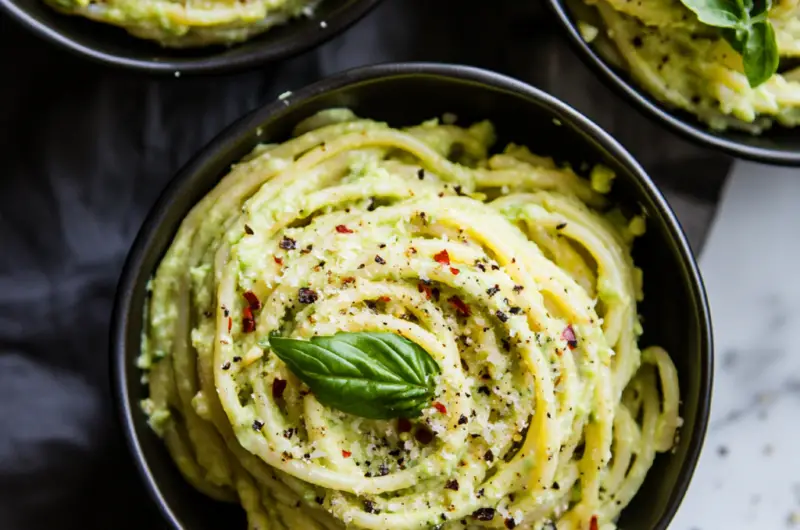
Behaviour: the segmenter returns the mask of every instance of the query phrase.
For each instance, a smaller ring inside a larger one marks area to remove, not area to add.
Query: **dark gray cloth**
[[[160,521],[143,489],[116,427],[108,382],[107,337],[112,300],[121,264],[144,216],[169,178],[196,150],[237,117],[284,92],[350,66],[393,60],[451,61],[487,67],[532,82],[567,100],[617,135],[665,187],[696,248],[700,247],[730,162],[678,140],[637,114],[594,79],[561,40],[553,20],[534,2],[468,0],[456,1],[387,0],[379,9],[347,33],[313,53],[253,72],[217,78],[146,78],[90,64],[35,39],[0,15],[0,191],[0,529],[155,528]]]

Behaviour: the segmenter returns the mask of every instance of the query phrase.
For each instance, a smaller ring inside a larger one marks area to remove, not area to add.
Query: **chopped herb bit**
[[[487,462],[493,462],[494,460],[494,455],[492,451],[488,449],[484,455],[484,460]]]
[[[437,288],[433,288],[431,292],[432,292],[433,297],[434,301],[438,302],[440,297],[440,290]]]
[[[504,522],[505,527],[508,529],[512,529],[516,528],[516,523],[514,519],[512,518],[506,518]]]
[[[567,224],[566,222],[562,222],[562,223],[557,224],[556,228],[557,230],[561,230],[567,226]]]
[[[264,423],[257,419],[253,421],[252,426],[253,430],[258,431],[260,431],[262,428],[264,424]]]
[[[458,425],[463,425],[467,423],[468,423],[468,419],[465,415],[461,414],[458,420]]]
[[[433,440],[434,436],[433,432],[426,428],[421,426],[415,432],[415,439],[419,442],[424,445],[429,444]]]
[[[455,479],[451,479],[446,482],[445,487],[447,489],[449,489],[454,491],[458,491],[459,489],[459,485],[457,480]]]
[[[373,501],[367,500],[366,499],[363,503],[365,511],[368,513],[375,514],[380,513],[380,511],[375,508],[374,505]]]
[[[386,262],[380,255],[376,255],[374,259],[375,262],[382,265],[386,264]]]
[[[517,293],[521,292],[524,288],[522,285],[514,285],[512,289],[515,293]]]
[[[378,471],[378,476],[385,476],[389,474],[389,470],[385,463],[381,463],[379,466]]]
[[[508,316],[503,312],[499,310],[498,309],[495,313],[496,317],[502,322],[507,322],[508,318]]]
[[[288,237],[284,236],[280,242],[279,245],[281,249],[287,250],[291,250],[296,248],[296,242],[295,240]]]
[[[482,385],[482,386],[478,388],[478,393],[481,393],[485,395],[490,396],[491,394],[490,390],[486,385]]]
[[[313,290],[309,288],[303,287],[299,289],[299,294],[298,299],[301,303],[306,304],[310,304],[316,302],[318,298],[318,294]]]
[[[493,519],[495,514],[495,508],[485,507],[487,508],[480,508],[472,514],[474,518],[480,521],[489,521]]]
[[[221,368],[222,370],[226,370],[230,369],[231,365],[231,363],[230,361],[226,361],[222,364]]]
[[[233,356],[232,360],[234,361],[232,362],[239,362],[243,359],[239,356]]]
[[[491,297],[495,295],[496,293],[500,291],[500,289],[498,285],[497,284],[492,287],[491,287],[486,291],[487,295]]]
[[[509,312],[514,315],[521,313],[521,308],[516,306],[514,306],[509,309]]]
[[[418,179],[420,180],[424,180],[425,176],[425,172],[423,168],[420,168],[417,172]]]
[[[287,385],[287,381],[279,378],[274,378],[272,385],[272,395],[273,399],[281,399],[285,390]]]
[[[247,224],[245,224],[244,227],[245,233],[248,235],[253,235],[254,233],[254,232],[251,227]]]

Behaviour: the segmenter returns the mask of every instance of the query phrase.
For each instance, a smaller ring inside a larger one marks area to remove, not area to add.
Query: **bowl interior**
[[[671,352],[680,376],[684,425],[676,451],[659,456],[642,489],[622,515],[621,527],[631,530],[665,529],[688,485],[704,436],[710,396],[711,354],[710,330],[704,293],[687,244],[667,205],[637,165],[604,133],[570,109],[539,92],[507,78],[469,68],[420,65],[363,68],[317,84],[249,115],[215,140],[174,180],[150,215],[130,255],[119,289],[112,337],[115,389],[128,435],[141,470],[166,515],[183,528],[210,529],[239,516],[235,508],[224,507],[198,495],[181,479],[160,441],[149,429],[137,403],[147,395],[134,362],[138,354],[146,282],[177,230],[179,223],[196,201],[212,188],[233,162],[252,149],[259,140],[285,140],[294,124],[319,110],[335,106],[348,106],[363,116],[389,121],[393,125],[410,125],[452,111],[465,123],[490,117],[500,135],[499,147],[510,141],[528,145],[536,153],[552,155],[577,166],[582,162],[605,162],[618,172],[613,199],[633,209],[643,208],[649,218],[648,232],[637,243],[634,257],[645,272],[645,300],[641,307],[645,329],[643,344],[661,344]]]
[[[595,9],[587,6],[582,0],[547,0],[552,10],[565,30],[568,38],[580,57],[614,89],[630,101],[641,111],[691,140],[723,151],[734,156],[770,164],[800,166],[800,131],[775,125],[760,136],[734,130],[714,131],[690,113],[677,109],[673,109],[660,102],[639,86],[627,72],[606,59],[595,46],[589,44],[582,37],[576,26],[578,20],[596,22],[601,27]]]
[[[56,12],[41,0],[0,0],[0,6],[25,25],[44,37],[70,50],[102,62],[146,71],[170,73],[217,72],[237,70],[261,63],[292,56],[327,40],[359,19],[381,0],[323,0],[310,18],[302,17],[272,28],[266,32],[247,41],[230,47],[218,46],[184,50],[163,48],[159,44],[131,36],[123,29],[114,26]]]

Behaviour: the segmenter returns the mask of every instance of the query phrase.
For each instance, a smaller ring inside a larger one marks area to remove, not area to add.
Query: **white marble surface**
[[[765,530],[800,529],[800,169],[779,169],[738,161],[724,191],[720,209],[700,259],[700,265],[707,287],[715,329],[716,361],[711,423],[701,459],[688,493],[670,530]]]

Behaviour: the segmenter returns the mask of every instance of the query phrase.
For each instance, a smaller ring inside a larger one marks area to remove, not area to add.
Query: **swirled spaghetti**
[[[215,499],[242,504],[251,529],[399,529],[440,528],[609,529],[640,486],[657,453],[671,449],[679,422],[677,373],[667,353],[655,346],[639,352],[636,301],[641,298],[641,274],[630,258],[631,242],[644,231],[644,220],[609,209],[605,196],[614,174],[603,166],[594,167],[588,180],[520,146],[510,145],[500,154],[489,155],[495,132],[487,121],[464,128],[435,121],[402,130],[334,109],[309,118],[286,143],[260,146],[189,212],[153,278],[140,361],[151,391],[143,406],[183,475],[195,488]],[[361,331],[396,333],[424,348],[439,366],[434,400],[417,419],[370,420],[323,406],[267,345],[270,333],[299,339]]]
[[[796,0],[787,0],[773,3],[769,13],[769,20],[775,32],[782,68],[762,84],[752,88],[748,82],[741,57],[722,36],[720,30],[702,24],[692,12],[677,0],[649,0],[633,2],[625,0],[584,0],[596,8],[600,19],[596,22],[604,34],[596,41],[598,51],[618,66],[630,72],[634,80],[661,102],[695,115],[713,129],[720,130],[734,128],[757,134],[777,123],[786,127],[796,127],[800,121],[800,71],[795,60],[800,54],[800,3]],[[593,42],[598,35],[598,26],[583,25],[584,37]]]
[[[299,17],[312,15],[318,0],[260,0],[245,2],[231,2],[212,0],[181,2],[166,0],[44,0],[53,8],[65,14],[78,16],[122,28],[135,37],[158,42],[161,46],[169,48],[190,48],[221,44],[228,45],[239,43]]]

